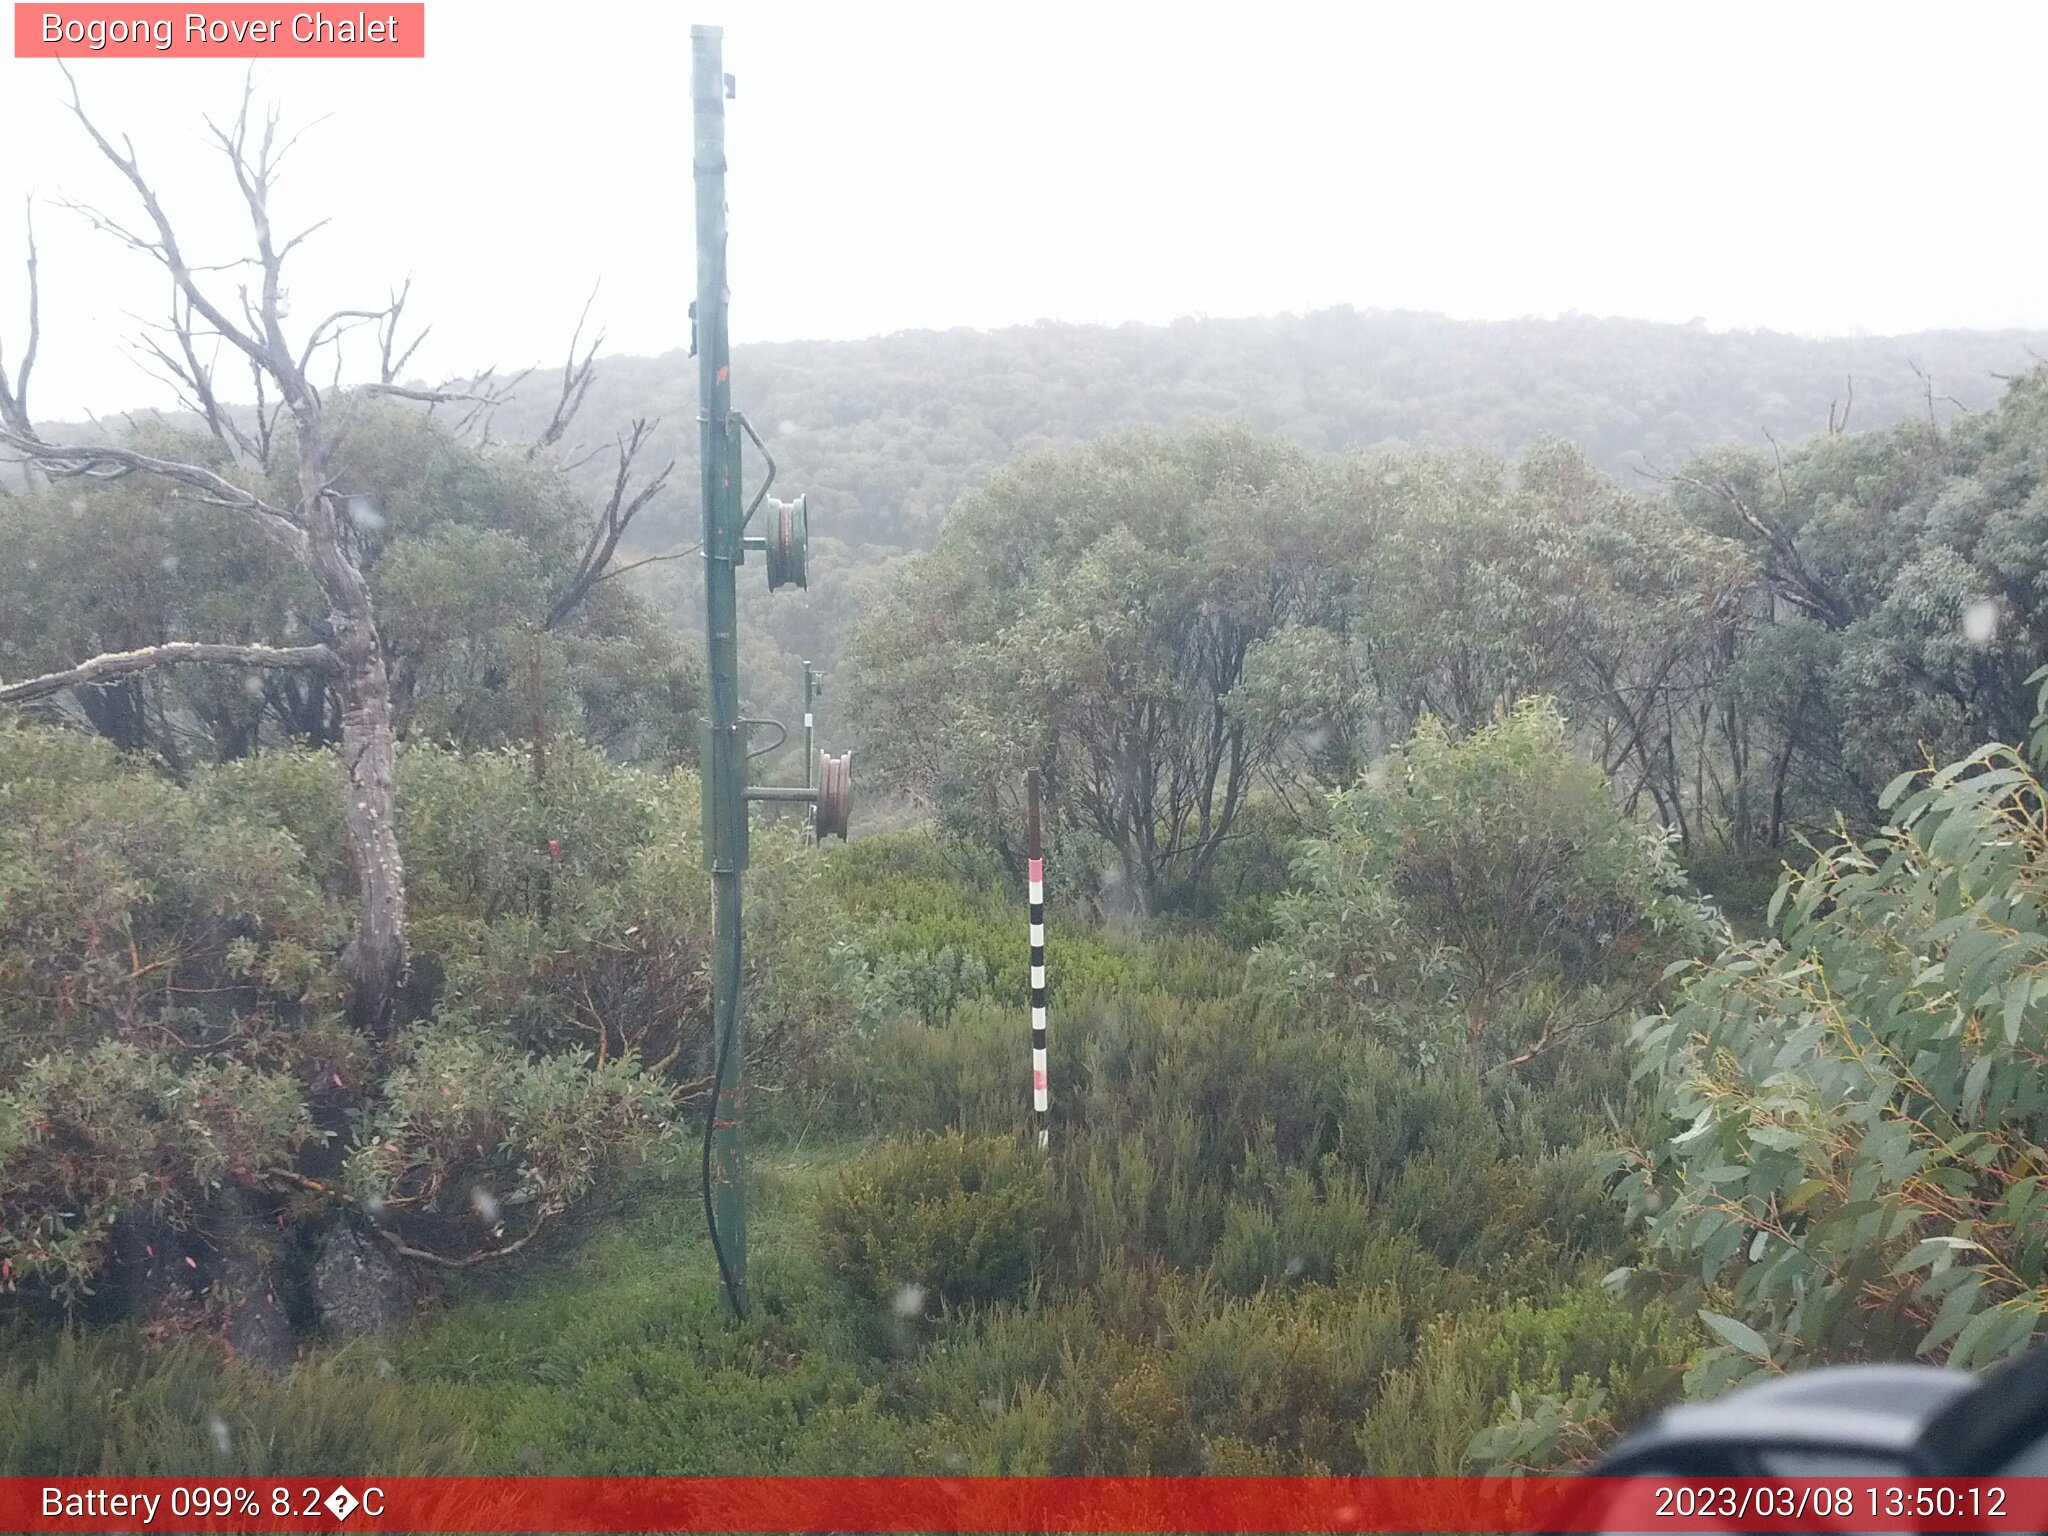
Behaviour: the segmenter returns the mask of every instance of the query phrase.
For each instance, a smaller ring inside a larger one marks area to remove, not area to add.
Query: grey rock
[[[417,1301],[417,1288],[410,1273],[361,1230],[348,1222],[338,1222],[326,1235],[310,1276],[311,1294],[324,1331],[336,1339],[353,1339],[381,1333],[411,1318]]]
[[[283,1370],[295,1361],[297,1350],[289,1317],[277,1294],[276,1270],[268,1265],[258,1268],[231,1262],[223,1268],[233,1296],[226,1319],[226,1339],[236,1358],[272,1370]]]
[[[265,1369],[281,1370],[293,1363],[297,1353],[292,1326],[281,1296],[281,1244],[275,1232],[264,1222],[244,1191],[225,1191],[213,1216],[213,1261],[210,1267],[212,1302],[218,1309],[224,1337],[236,1358]]]

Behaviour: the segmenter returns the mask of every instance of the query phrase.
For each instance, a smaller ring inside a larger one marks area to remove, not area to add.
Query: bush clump
[[[332,751],[272,750],[175,778],[143,758],[74,732],[0,721],[0,1307],[27,1312],[139,1313],[152,1323],[230,1317],[245,1292],[317,1309],[280,1265],[341,1220],[400,1251],[462,1265],[519,1251],[660,1149],[678,1111],[697,1101],[708,1038],[709,897],[699,864],[695,777],[625,767],[567,735],[552,740],[544,769],[527,752],[405,744],[399,756],[399,836],[408,878],[411,969],[393,1029],[373,1036],[345,1015],[340,958],[357,925]],[[827,989],[815,880],[793,837],[756,838],[757,904],[750,997],[756,1078],[771,1078],[837,1020]]]
[[[1304,843],[1296,868],[1297,888],[1274,905],[1275,939],[1256,953],[1253,976],[1274,995],[1393,1043],[1424,1064],[1458,1055],[1481,1069],[1519,1066],[1639,1011],[1651,1000],[1667,962],[1711,949],[1723,931],[1718,915],[1692,895],[1664,837],[1624,814],[1599,768],[1573,753],[1564,718],[1549,699],[1530,699],[1460,738],[1430,718],[1373,773],[1329,798],[1326,832]]]
[[[272,1377],[237,1367],[192,1340],[154,1349],[130,1330],[0,1333],[0,1476],[169,1476],[225,1478],[243,1476],[446,1476],[476,1472],[476,1436],[456,1395],[438,1384],[405,1381],[384,1362],[346,1356],[305,1363],[284,1376]]]
[[[1050,1170],[1038,1155],[1008,1137],[969,1137],[957,1131],[921,1139],[888,1143],[848,1165],[826,1198],[821,1215],[827,1251],[836,1269],[876,1295],[892,1298],[905,1311],[936,1301],[953,1307],[1016,1297],[1029,1285],[1044,1228],[1054,1208]]]

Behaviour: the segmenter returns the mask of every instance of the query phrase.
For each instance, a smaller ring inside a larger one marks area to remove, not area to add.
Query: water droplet
[[[1991,644],[1997,633],[1999,617],[1997,602],[1986,597],[1966,605],[1962,617],[1962,626],[1965,637],[1971,644],[1981,647]]]
[[[1302,752],[1310,755],[1321,753],[1329,743],[1330,733],[1327,727],[1319,725],[1297,733],[1297,748]]]
[[[486,1224],[495,1225],[500,1218],[500,1203],[493,1194],[479,1184],[472,1189],[471,1204],[474,1211]]]
[[[347,503],[349,516],[356,527],[365,531],[379,531],[385,526],[386,519],[369,496],[351,496]]]
[[[369,1195],[363,1200],[364,1211],[373,1217],[380,1216],[387,1207],[387,1202],[383,1196],[374,1193]]]
[[[216,1451],[223,1456],[229,1454],[232,1446],[231,1429],[222,1417],[215,1415],[209,1417],[206,1424],[207,1433]]]
[[[1290,1256],[1286,1262],[1285,1273],[1290,1278],[1298,1277],[1305,1272],[1307,1266],[1305,1258],[1298,1254]]]
[[[912,1283],[906,1283],[898,1288],[892,1299],[892,1309],[899,1317],[912,1318],[922,1314],[927,1292],[923,1286]]]

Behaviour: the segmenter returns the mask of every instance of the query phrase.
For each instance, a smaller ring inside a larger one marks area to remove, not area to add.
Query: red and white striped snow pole
[[[1031,1032],[1033,1107],[1039,1145],[1044,1148],[1049,1142],[1049,1095],[1044,915],[1045,910],[1039,769],[1033,767],[1027,774],[1028,821],[1027,848]]]

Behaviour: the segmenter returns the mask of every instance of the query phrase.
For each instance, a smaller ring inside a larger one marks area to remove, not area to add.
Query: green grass
[[[920,1454],[916,1428],[877,1411],[896,1342],[887,1313],[857,1301],[818,1260],[813,1193],[845,1149],[826,1147],[756,1157],[750,1204],[750,1318],[737,1324],[725,1315],[697,1192],[676,1187],[653,1192],[633,1215],[546,1270],[465,1287],[445,1312],[389,1342],[402,1381],[456,1403],[476,1433],[479,1471],[560,1475],[691,1475],[883,1469]]]
[[[340,1351],[274,1377],[238,1368],[202,1344],[155,1348],[131,1329],[0,1338],[0,1475],[452,1475],[476,1470],[477,1438],[472,1428],[472,1405],[462,1394],[403,1379],[381,1350]]]
[[[749,1197],[751,1317],[737,1324],[725,1315],[691,1155],[641,1174],[594,1219],[509,1268],[459,1277],[430,1312],[395,1334],[314,1355],[282,1379],[240,1371],[195,1342],[165,1351],[127,1328],[24,1340],[0,1351],[0,1473],[424,1471],[564,1475],[1375,1471],[1452,1472],[1508,1398],[1598,1387],[1632,1411],[1666,1393],[1684,1331],[1661,1311],[1631,1312],[1596,1287],[1623,1238],[1587,1140],[1626,1062],[1585,1052],[1508,1096],[1459,1071],[1422,1072],[1392,1052],[1245,994],[1243,955],[1211,932],[1184,927],[1076,932],[1055,951],[1053,1032],[1062,1056],[1050,1197],[1028,1284],[971,1291],[1001,1298],[947,1309],[941,1273],[921,1306],[899,1314],[889,1272],[977,1232],[995,1253],[1017,1247],[1000,1211],[964,1209],[946,1177],[962,1158],[933,1159],[902,1141],[949,1130],[1007,1138],[1024,1120],[1023,914],[998,877],[943,868],[931,842],[901,836],[855,845],[871,946],[914,958],[947,946],[986,955],[988,982],[933,1022],[899,1010],[780,1084],[763,1083],[753,1126]],[[833,1230],[888,1253],[851,1278],[832,1269]],[[875,1186],[866,1225],[849,1222],[848,1169]]]
[[[1089,1277],[1044,1272],[1020,1302],[914,1317],[828,1271],[819,1210],[840,1170],[877,1144],[871,1138],[757,1148],[750,1203],[752,1316],[741,1324],[725,1316],[697,1193],[685,1177],[648,1182],[613,1223],[576,1248],[457,1285],[437,1309],[395,1334],[323,1353],[275,1380],[227,1366],[198,1345],[158,1351],[125,1329],[36,1341],[0,1362],[0,1473],[407,1473],[633,1475],[1354,1470],[1451,1472],[1504,1393],[1630,1370],[1646,1341],[1662,1335],[1594,1291],[1556,1290],[1549,1301],[1508,1303],[1475,1276],[1454,1276],[1388,1225],[1337,1239],[1358,1251],[1328,1276],[1249,1282],[1112,1255]],[[1577,1340],[1585,1360],[1558,1356]]]

